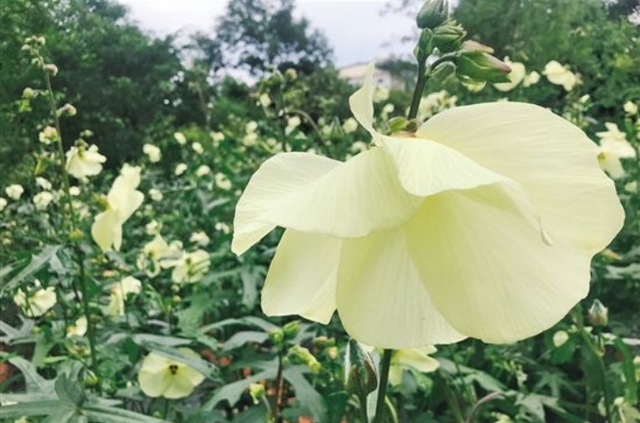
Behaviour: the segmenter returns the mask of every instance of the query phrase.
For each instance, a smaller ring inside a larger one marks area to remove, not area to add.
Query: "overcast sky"
[[[342,66],[388,56],[395,50],[402,54],[409,53],[410,45],[399,46],[398,40],[411,33],[414,23],[412,19],[398,14],[380,14],[388,0],[297,0],[297,15],[307,17],[314,28],[321,30],[327,36],[334,53],[334,60],[338,66]],[[179,31],[189,33],[199,30],[212,30],[217,17],[223,14],[228,0],[118,0],[130,8],[132,18],[144,29],[156,35],[163,36]]]

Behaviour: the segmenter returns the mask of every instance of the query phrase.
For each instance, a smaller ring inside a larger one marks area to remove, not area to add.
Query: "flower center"
[[[169,365],[169,369],[172,375],[175,375],[177,373],[178,369],[178,365],[174,364],[170,364],[172,365]]]

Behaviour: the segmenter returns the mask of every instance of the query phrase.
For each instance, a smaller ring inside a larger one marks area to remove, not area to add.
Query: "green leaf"
[[[0,409],[0,419],[19,418],[23,416],[46,416],[54,414],[63,410],[68,410],[70,406],[62,404],[59,400],[45,400],[43,401],[33,401],[10,405],[3,405]]]
[[[20,357],[13,357],[8,361],[13,365],[20,370],[25,380],[26,389],[28,393],[41,393],[45,394],[54,392],[54,383],[45,379],[38,374],[34,365],[30,362]]]
[[[638,400],[638,384],[636,380],[635,372],[636,372],[633,360],[634,358],[628,346],[621,338],[617,337],[614,342],[615,347],[619,350],[623,357],[622,367],[625,381],[625,400],[630,404],[636,404]]]
[[[53,259],[58,251],[62,247],[59,245],[51,245],[45,247],[39,254],[32,256],[30,263],[0,289],[0,295],[5,295],[6,291],[14,289],[25,279],[31,276],[37,272]]]
[[[306,367],[302,366],[297,366],[286,369],[284,372],[284,377],[292,386],[295,392],[296,397],[309,411],[314,420],[318,422],[325,422],[327,419],[327,407],[323,398],[304,377],[304,372],[306,371]]]
[[[242,303],[251,310],[255,306],[258,296],[258,285],[264,279],[265,269],[261,266],[254,266],[250,268],[244,267],[241,271],[240,275],[243,285],[243,292]]]
[[[55,390],[62,403],[68,404],[80,407],[87,399],[87,395],[77,382],[71,381],[64,373],[55,380]]]
[[[276,369],[270,369],[230,384],[225,385],[219,388],[215,393],[213,397],[201,407],[205,410],[211,410],[218,404],[223,401],[227,401],[232,407],[239,400],[243,392],[248,389],[249,385],[262,380],[275,378],[276,374]]]
[[[108,407],[95,404],[91,405],[87,405],[82,409],[91,422],[102,423],[169,423],[168,421],[155,418],[131,411],[112,407]]]
[[[265,342],[269,338],[268,334],[264,332],[252,331],[242,331],[237,333],[236,333],[224,342],[224,350],[230,350],[241,347],[250,342],[261,344]]]

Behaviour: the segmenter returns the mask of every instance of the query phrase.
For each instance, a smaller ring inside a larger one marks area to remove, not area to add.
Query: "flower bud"
[[[300,330],[300,323],[297,319],[284,325],[283,328],[283,332],[286,339],[292,339],[296,337]]]
[[[433,42],[440,52],[445,53],[456,51],[461,47],[462,41],[467,34],[463,27],[454,21],[450,21],[445,24],[438,27],[434,30]]]
[[[593,303],[588,312],[588,319],[591,325],[595,327],[603,327],[607,326],[608,322],[608,308],[603,305],[597,298]]]
[[[285,76],[288,80],[293,81],[296,79],[297,79],[297,72],[295,69],[291,68],[290,68],[285,71]]]
[[[487,82],[492,83],[509,82],[508,74],[512,71],[509,66],[492,55],[493,49],[476,42],[470,41],[465,41],[462,46],[461,53],[457,60],[457,76],[464,82]]]
[[[408,122],[406,118],[402,116],[398,116],[393,118],[388,121],[389,131],[392,134],[399,131],[403,131],[406,129]]]
[[[295,345],[290,348],[287,357],[293,364],[304,364],[310,369],[312,373],[317,374],[321,369],[321,365],[313,355],[307,348]]]
[[[251,383],[249,386],[249,392],[253,400],[254,404],[255,405],[259,404],[265,396],[266,395],[266,391],[264,385],[259,383]]]
[[[58,71],[58,69],[56,65],[54,64],[48,64],[44,65],[45,72],[46,70],[50,75],[55,76],[57,75]]]
[[[363,350],[357,341],[351,339],[348,344],[345,359],[346,381],[345,386],[348,393],[357,395],[360,398],[365,397],[376,389],[378,384],[377,380],[377,376],[374,363],[368,353]]]
[[[450,76],[456,73],[456,65],[453,63],[448,61],[439,64],[435,68],[431,73],[431,77],[435,82],[440,83],[447,79]]]
[[[277,346],[281,345],[284,340],[284,333],[282,329],[278,328],[270,332],[269,335],[270,340]]]
[[[424,4],[418,13],[416,20],[418,27],[422,29],[427,28],[434,28],[446,20],[448,16],[448,0],[426,0]]]
[[[430,42],[433,35],[433,31],[429,29],[424,29],[421,33],[419,40],[414,50],[414,56],[420,61],[426,59],[431,52],[429,48]]]
[[[84,234],[80,229],[76,228],[70,233],[69,237],[71,241],[76,242],[82,241],[83,237],[84,239]]]
[[[29,87],[26,87],[23,91],[22,98],[25,99],[31,99],[35,97],[37,93],[36,92],[36,91]]]
[[[83,381],[84,385],[88,387],[96,386],[99,382],[99,378],[93,372],[89,372],[85,377]]]
[[[72,105],[68,103],[59,108],[57,112],[58,116],[66,116],[71,117],[76,115],[77,113],[77,109]]]

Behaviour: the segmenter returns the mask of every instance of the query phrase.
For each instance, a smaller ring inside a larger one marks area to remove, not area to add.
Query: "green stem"
[[[613,423],[613,419],[611,413],[611,397],[607,383],[606,376],[606,369],[602,355],[586,330],[585,331],[581,312],[578,316],[577,322],[580,333],[585,345],[597,362],[597,369],[600,374],[602,382],[602,386],[601,386],[603,397],[606,419],[606,423]]]
[[[378,390],[378,394],[375,411],[375,415],[373,423],[382,423],[383,416],[383,412],[385,405],[386,392],[387,390],[391,361],[393,350],[389,349],[385,349],[382,358],[380,366],[380,380]]]
[[[54,120],[57,136],[57,143],[60,160],[60,167],[64,187],[65,197],[67,201],[70,219],[69,225],[73,233],[77,228],[77,220],[70,191],[70,181],[66,166],[64,149],[60,121],[58,114],[58,110],[49,74],[45,68],[44,75],[48,93],[50,107]],[[92,366],[92,370],[96,376],[100,377],[97,368],[97,360],[95,334],[95,328],[91,316],[89,304],[88,290],[86,280],[86,273],[84,265],[84,254],[78,245],[75,246],[76,259],[80,272],[80,287],[84,314],[87,321],[87,331],[89,340]],[[74,290],[77,296],[77,291],[74,283]],[[45,61],[40,58],[42,63]]]
[[[273,420],[277,423],[281,423],[284,419],[280,416],[280,412],[282,408],[283,399],[284,391],[284,383],[283,372],[284,368],[283,355],[284,355],[281,347],[279,347],[278,354],[278,366],[276,380],[276,391],[275,406],[273,412]]]
[[[365,423],[369,423],[368,413],[367,408],[367,395],[359,395],[358,397],[362,422]]]
[[[424,89],[428,80],[428,76],[426,74],[426,58],[420,58],[418,65],[418,75],[415,88],[413,94],[408,115],[408,119],[411,120],[416,118]]]

